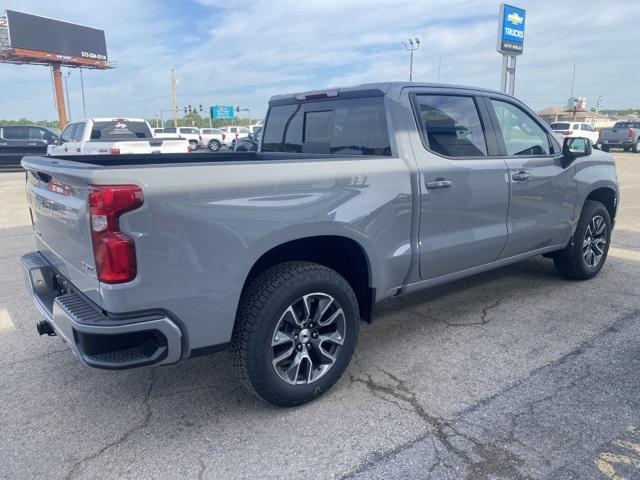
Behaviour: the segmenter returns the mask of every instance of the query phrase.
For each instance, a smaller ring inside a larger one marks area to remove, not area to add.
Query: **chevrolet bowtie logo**
[[[515,12],[508,14],[507,18],[511,24],[515,25],[519,25],[523,23],[525,18],[521,16],[517,13]]]

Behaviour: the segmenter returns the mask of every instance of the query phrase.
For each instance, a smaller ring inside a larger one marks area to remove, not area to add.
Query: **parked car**
[[[250,131],[249,128],[236,126],[228,126],[220,129],[225,133],[229,147],[233,150],[235,149],[235,144],[238,139],[245,138],[249,135]]]
[[[94,367],[113,369],[168,364],[229,346],[241,380],[261,398],[283,407],[305,403],[325,393],[344,372],[356,347],[359,319],[372,321],[374,305],[381,300],[417,291],[540,255],[551,257],[560,273],[578,281],[595,277],[605,264],[618,204],[618,184],[613,157],[592,149],[587,138],[568,137],[561,143],[548,126],[520,101],[503,93],[482,89],[402,82],[384,83],[272,97],[265,121],[260,152],[160,156],[27,157],[21,162],[28,172],[26,190],[33,216],[36,250],[22,257],[27,286],[45,319],[37,325],[41,334],[58,334],[82,361]]]
[[[215,128],[200,128],[200,133],[202,140],[202,144],[207,146],[208,149],[214,152],[220,150],[221,147],[226,147],[226,134],[221,129]]]
[[[178,127],[177,131],[179,138],[186,138],[193,152],[203,145],[202,137],[201,137],[199,129],[194,127]]]
[[[604,151],[608,151],[612,148],[621,148],[625,151],[632,151],[635,153],[640,153],[640,121],[622,121],[617,123],[611,128],[605,128],[600,131],[600,143]]]
[[[550,124],[552,130],[564,137],[579,137],[588,138],[593,146],[598,146],[599,133],[591,124],[584,122],[558,122]]]
[[[23,156],[28,155],[37,155],[46,154],[48,145],[55,144],[60,140],[58,134],[50,129],[44,127],[27,125],[6,125],[0,127],[0,170],[22,170],[20,163]]]
[[[110,155],[156,153],[189,153],[189,145],[185,140],[177,138],[171,139],[158,139],[153,137],[150,127],[144,119],[128,118],[94,118],[79,122],[71,123],[61,132],[59,144],[48,145],[47,155],[95,155],[106,154]]]
[[[255,128],[254,133],[250,133],[247,137],[239,139],[235,144],[234,151],[258,151],[261,134],[261,128]]]

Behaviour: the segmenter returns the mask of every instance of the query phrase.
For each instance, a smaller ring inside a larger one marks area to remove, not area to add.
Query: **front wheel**
[[[191,150],[195,152],[198,148],[199,146],[197,141],[193,140],[192,139],[189,143]]]
[[[215,152],[219,151],[221,147],[221,143],[217,140],[212,140],[208,143],[208,147],[210,151]]]
[[[608,145],[601,145],[601,150],[604,152],[609,152],[610,148]]]
[[[357,300],[349,283],[335,271],[315,263],[296,261],[279,264],[258,275],[242,295],[232,339],[232,357],[241,379],[250,392],[277,406],[291,406],[303,404],[316,398],[331,388],[340,377],[348,365],[357,343],[359,313]]]
[[[584,206],[575,232],[568,246],[554,256],[554,263],[559,272],[568,278],[582,280],[590,279],[599,273],[606,260],[611,238],[611,220],[607,208],[600,202],[588,200]]]
[[[632,151],[635,153],[640,153],[640,141],[639,141],[632,147]]]

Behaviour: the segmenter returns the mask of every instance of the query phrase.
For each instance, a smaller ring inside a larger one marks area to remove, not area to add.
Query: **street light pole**
[[[86,110],[85,97],[83,81],[83,77],[82,68],[80,68],[80,78],[82,95],[83,115],[85,120],[87,117]]]
[[[413,52],[419,48],[420,44],[420,40],[416,37],[415,39],[408,39],[407,43],[401,42],[405,49],[410,52],[410,64],[409,81],[412,82],[413,60]]]

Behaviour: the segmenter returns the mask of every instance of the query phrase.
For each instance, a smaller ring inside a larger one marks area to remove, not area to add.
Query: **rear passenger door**
[[[485,102],[498,132],[498,142],[508,166],[511,189],[508,219],[509,240],[500,258],[507,258],[517,255],[537,251],[564,243],[568,238],[574,211],[576,193],[575,166],[564,167],[560,146],[543,124],[521,104],[509,97],[487,98]]]
[[[453,91],[411,89],[409,95],[419,134],[410,137],[419,172],[420,204],[420,271],[422,279],[427,280],[485,265],[496,260],[508,240],[506,222],[509,197],[506,162],[500,157],[494,134],[486,123],[485,105],[467,90]]]

